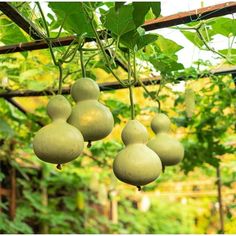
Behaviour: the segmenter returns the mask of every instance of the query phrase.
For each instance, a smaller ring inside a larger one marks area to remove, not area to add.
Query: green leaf
[[[134,9],[133,12],[133,18],[134,22],[137,27],[142,25],[144,23],[145,17],[148,12],[150,8],[150,3],[146,2],[133,2],[132,4]]]
[[[174,54],[183,48],[183,47],[178,44],[175,42],[162,36],[163,35],[158,35],[158,41],[157,39],[156,43],[160,49],[162,53],[165,53],[167,55],[172,55]]]
[[[83,7],[82,2],[69,2],[71,3],[65,2],[50,2],[48,5],[53,11],[56,14],[57,18],[61,25],[65,18],[64,26],[63,28],[67,30],[69,32],[74,34],[75,33],[81,35],[79,34],[87,33],[87,36],[94,36],[90,23],[84,11],[83,12]]]
[[[219,17],[221,18],[217,18],[213,21],[210,21],[210,22],[206,24],[209,25],[212,27],[212,32],[213,30],[214,34],[219,34],[223,35],[227,37],[231,34],[231,35],[236,36],[236,26],[235,28],[236,23],[235,19],[232,19],[224,17]]]
[[[126,3],[124,2],[115,2],[115,11],[119,11],[119,9]]]
[[[41,91],[45,90],[48,86],[48,82],[46,81],[39,81],[31,80],[29,81],[28,81],[26,85],[27,89],[35,91]]]
[[[162,58],[155,57],[151,57],[150,60],[150,61],[153,65],[157,71],[160,71],[164,73],[170,73],[168,72],[184,69],[184,66],[180,63],[179,63],[175,60],[167,56],[163,55],[162,54]]]
[[[231,62],[229,63],[236,64],[236,49],[222,49],[224,50],[219,50],[219,52],[227,57],[227,59]]]
[[[161,2],[151,2],[149,3],[152,9],[153,14],[156,16],[157,19],[160,15],[161,11]]]
[[[19,27],[14,23],[11,21],[5,18],[1,19],[0,20],[0,41],[5,44],[13,44],[17,43],[26,42],[28,41],[26,37]],[[28,56],[28,52],[26,52],[22,53],[23,56],[26,57]]]
[[[14,131],[13,130],[9,125],[9,124],[4,121],[4,120],[0,118],[0,133],[1,133],[5,136],[12,137],[14,135]]]
[[[193,32],[181,30],[181,31],[187,39],[193,43],[193,44],[199,48],[201,48],[204,44],[200,38],[199,40],[198,34],[197,36],[196,32]]]
[[[138,50],[154,42],[158,39],[158,36],[154,34],[148,34],[141,36],[138,40],[137,44],[137,48]]]
[[[141,28],[136,29],[138,30],[134,30],[127,33],[121,36],[120,40],[124,45],[130,49],[135,49],[136,51],[139,50],[144,47],[151,43],[152,43],[158,39],[158,36],[153,34],[149,34],[145,35],[145,31]]]
[[[102,20],[104,22],[104,26],[108,29],[113,33],[118,36],[120,36],[136,28],[136,26],[133,19],[133,6],[131,5],[124,5],[120,7],[118,11],[115,10],[115,7],[111,8],[106,15]]]

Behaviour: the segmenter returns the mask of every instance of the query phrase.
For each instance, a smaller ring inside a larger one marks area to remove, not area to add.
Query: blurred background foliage
[[[215,67],[209,62],[200,60],[193,64],[191,68],[185,68],[178,61],[177,52],[183,47],[173,41],[156,34],[145,35],[140,26],[145,20],[160,16],[160,3],[145,4],[142,14],[130,15],[144,6],[136,4],[126,5],[110,3],[94,3],[93,7],[99,10],[107,18],[102,18],[99,27],[106,27],[127,47],[136,47],[138,74],[139,78],[148,78],[153,71],[161,73],[163,80],[160,86],[155,84],[148,86],[149,94],[155,94],[162,85],[158,98],[161,103],[161,110],[171,118],[172,124],[171,130],[173,135],[185,145],[185,157],[180,165],[167,168],[158,180],[144,187],[141,192],[116,180],[112,173],[112,160],[123,147],[120,137],[121,131],[125,124],[130,118],[128,89],[101,92],[100,101],[110,108],[114,116],[115,126],[111,134],[103,140],[94,142],[91,148],[85,148],[83,155],[72,162],[63,166],[63,171],[57,170],[55,166],[41,162],[35,156],[32,150],[32,139],[36,131],[40,129],[39,122],[46,124],[50,122],[45,109],[49,96],[40,97],[14,98],[27,110],[25,115],[1,97],[0,102],[0,187],[8,188],[10,184],[9,174],[12,169],[16,170],[16,217],[9,217],[10,203],[4,195],[0,199],[0,233],[50,233],[54,234],[65,233],[135,233],[140,234],[219,233],[219,205],[217,197],[216,168],[220,168],[221,172],[225,227],[225,233],[236,233],[236,196],[235,125],[235,85],[231,75],[217,76],[212,74],[201,78],[201,74]],[[0,92],[15,90],[31,90],[38,91],[57,89],[57,69],[52,63],[49,51],[47,49],[28,52],[0,55]],[[134,88],[136,118],[147,127],[150,137],[154,136],[150,128],[151,119],[158,110],[157,103],[141,88]],[[105,66],[100,52],[95,55],[89,51],[84,54],[87,65],[87,75],[99,83],[116,80]],[[1,30],[1,43],[6,44],[30,41],[30,38],[2,14],[0,18]],[[57,34],[65,12],[73,10],[67,4],[52,3],[48,4],[55,14],[47,13],[50,20],[49,27],[53,35]],[[77,54],[71,63],[63,65],[63,86],[68,87],[78,78],[82,77]],[[33,5],[13,3],[26,18],[27,16],[43,31],[42,21]],[[79,20],[84,23],[83,13],[71,14],[60,36],[66,36],[72,33],[80,33],[81,28],[76,27],[75,22]],[[213,21],[209,21],[211,37],[219,33],[231,39],[229,32],[236,33],[230,28],[220,28],[220,22],[231,21],[224,18],[218,18]],[[185,88],[191,88],[195,94],[195,109],[191,118],[186,115]],[[114,72],[121,78],[127,78],[127,73],[117,65],[113,65]],[[234,64],[234,51],[225,50],[221,52]],[[59,57],[65,52],[66,47],[54,48],[55,55]],[[125,17],[131,17],[133,21],[124,31],[125,21],[120,21]],[[119,27],[114,27],[114,14],[120,13]],[[184,32],[186,37],[196,43],[196,39],[188,32]],[[228,66],[230,61],[223,58],[221,64]],[[84,30],[92,34],[88,25],[84,24]],[[123,53],[117,50],[118,55],[125,61]],[[184,81],[180,82],[177,77],[185,75]],[[92,49],[95,46],[91,43],[85,46]],[[198,47],[205,49],[203,44],[197,43]],[[67,99],[74,104],[69,94]],[[102,9],[102,4],[107,6]]]

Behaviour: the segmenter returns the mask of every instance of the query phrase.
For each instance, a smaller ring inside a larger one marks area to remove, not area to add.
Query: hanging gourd
[[[47,125],[39,130],[36,134],[33,141],[33,149],[37,157],[42,160],[50,163],[59,164],[58,168],[60,168],[60,164],[66,163],[71,161],[78,157],[81,153],[83,149],[84,143],[83,137],[79,130],[74,127],[66,122],[71,113],[71,107],[69,103],[64,96],[60,95],[55,95],[49,102],[47,106],[47,112],[49,116],[52,120],[52,123]]]
[[[193,114],[194,114],[195,106],[195,94],[193,90],[189,88],[186,88],[185,91],[185,102],[186,114],[188,118],[192,118]]]
[[[129,95],[131,107],[131,120],[127,123],[122,132],[121,136],[122,140],[126,147],[118,153],[113,163],[113,171],[116,177],[120,180],[124,182],[138,187],[138,190],[141,190],[141,186],[145,185],[153,181],[158,178],[160,174],[162,169],[162,165],[160,159],[156,153],[146,146],[146,142],[148,141],[148,134],[146,129],[139,121],[135,120],[135,113],[133,98],[132,89],[131,74],[130,53],[128,53],[128,81]],[[134,59],[134,82],[136,82],[135,67],[135,56]]]
[[[114,161],[113,165],[113,169],[114,173],[118,179],[124,182],[139,187],[145,185],[155,180],[160,174],[162,169],[162,165],[160,159],[157,154],[145,145],[148,140],[148,134],[146,129],[139,121],[135,120],[129,120],[122,132],[121,138],[123,142],[126,146],[123,150],[119,152]]]
[[[162,113],[157,113],[154,117],[151,122],[151,127],[156,136],[147,143],[147,146],[150,148],[160,157],[163,167],[177,164],[178,163],[183,159],[184,155],[184,149],[181,143],[169,135],[168,131],[169,131],[171,123],[169,119],[166,115]]]
[[[89,78],[81,78],[76,81],[73,85],[71,89],[71,94],[73,98],[77,104],[73,107],[71,115],[68,120],[69,123],[74,126],[80,130],[84,138],[84,140],[89,142],[102,139],[111,133],[114,124],[114,120],[112,114],[109,109],[98,101],[100,91],[99,87],[96,82]]]

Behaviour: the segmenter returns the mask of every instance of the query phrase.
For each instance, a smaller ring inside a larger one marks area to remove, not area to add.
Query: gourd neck
[[[55,118],[57,119],[52,119],[52,123],[65,123],[66,121],[66,119],[64,118]]]
[[[97,99],[87,98],[88,99],[84,98],[86,99],[81,99],[75,103],[78,103],[86,101],[94,102],[98,102],[98,100]]]

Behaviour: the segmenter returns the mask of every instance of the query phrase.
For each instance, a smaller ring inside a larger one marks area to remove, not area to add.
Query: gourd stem
[[[87,77],[86,76],[86,70],[84,65],[83,56],[83,52],[81,47],[79,51],[80,55],[80,61],[82,73],[83,78]]]
[[[162,162],[162,171],[164,174],[165,170],[165,166]]]
[[[133,54],[133,65],[134,73],[133,71],[134,75],[133,73],[134,81],[134,85],[137,81],[137,77],[136,64],[136,56],[134,51]]]
[[[58,94],[60,94],[61,96],[62,92],[62,83],[63,79],[62,76],[63,74],[62,67],[61,63],[58,63],[59,75],[59,81],[58,90]]]
[[[131,119],[133,120],[135,117],[135,111],[133,97],[132,85],[131,80],[131,70],[130,55],[130,51],[128,51],[128,79],[129,87],[128,85],[129,91],[130,104],[131,110]]]
[[[87,146],[87,148],[90,148],[92,145],[92,141],[89,140]]]
[[[62,168],[61,164],[57,164],[56,168],[60,170],[62,169]]]
[[[158,98],[157,100],[156,96],[153,96],[148,90],[141,80],[142,79],[137,79],[140,84],[144,90],[151,98],[151,99],[155,100],[158,104],[158,112],[162,111],[161,110],[161,104],[159,100]]]

